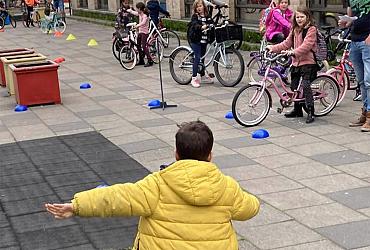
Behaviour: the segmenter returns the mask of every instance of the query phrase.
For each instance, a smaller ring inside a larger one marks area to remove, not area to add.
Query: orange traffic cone
[[[62,37],[63,35],[61,32],[57,31],[56,31],[54,35],[54,37]]]

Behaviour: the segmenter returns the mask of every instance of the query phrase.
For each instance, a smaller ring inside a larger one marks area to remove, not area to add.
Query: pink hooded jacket
[[[281,43],[272,46],[271,51],[276,53],[284,50],[288,50],[293,48],[294,54],[295,55],[292,59],[292,65],[297,67],[299,66],[311,64],[316,64],[313,52],[317,52],[317,28],[314,26],[310,26],[304,39],[303,40],[302,33],[303,29],[297,29],[293,31],[289,33],[288,37]],[[294,42],[293,39],[293,33],[294,31]]]
[[[274,8],[272,11],[271,15],[272,16],[267,18],[266,23],[266,36],[268,40],[271,40],[275,34],[279,33],[283,33],[285,37],[287,37],[290,31],[292,24],[291,25],[291,20],[293,15],[293,11],[289,9],[287,9],[283,15],[281,10],[278,8]]]

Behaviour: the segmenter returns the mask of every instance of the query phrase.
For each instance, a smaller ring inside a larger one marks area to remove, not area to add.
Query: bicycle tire
[[[343,79],[339,79],[341,75],[341,70],[334,68],[333,68],[326,72],[326,73],[330,75],[334,78],[335,78],[338,84],[339,90],[339,95],[337,103],[338,106],[343,100],[344,99],[348,89],[349,89],[349,77],[347,72],[345,70],[344,72]]]
[[[162,36],[164,40],[163,43],[163,56],[165,57],[169,57],[172,51],[178,47],[179,45],[180,47],[180,39],[178,35],[173,31],[169,30],[165,30],[161,32],[161,36]]]
[[[9,15],[9,19],[10,23],[13,28],[16,28],[17,24],[16,21],[13,16]]]
[[[28,20],[27,19],[28,15],[27,12],[23,12],[22,15],[22,21],[23,25],[25,28],[29,27]]]
[[[338,27],[338,20],[335,16],[329,15],[325,15],[324,19],[325,23],[324,25],[336,27]]]
[[[336,106],[339,96],[339,89],[338,84],[334,78],[327,75],[319,75],[311,84],[312,92],[313,92],[315,112],[315,116],[319,117],[328,115]],[[303,108],[307,114],[309,111],[305,104]],[[329,91],[326,91],[322,89],[329,87]],[[321,96],[322,93],[325,96]],[[333,92],[330,94],[329,92]],[[321,105],[323,108],[321,109]]]
[[[66,25],[64,21],[60,20],[56,20],[56,22],[54,24],[54,31],[57,32],[64,33],[66,28]]]
[[[160,62],[158,61],[162,61],[163,57],[163,45],[161,41],[156,42],[156,39],[151,39],[147,44],[149,52],[150,55],[153,62],[157,64]],[[158,49],[157,47],[157,43],[159,47]],[[159,52],[159,58],[158,55],[158,50]]]
[[[262,87],[260,84],[254,83],[250,83],[247,85],[242,87],[235,95],[232,102],[232,111],[234,119],[241,125],[246,127],[250,127],[255,126],[259,124],[264,121],[268,114],[272,104],[271,96],[268,90],[264,88],[264,92],[261,95],[261,99],[257,103],[252,105],[250,104],[252,100],[260,95]],[[264,104],[260,112],[251,112],[251,118],[245,118],[245,114],[247,114],[247,111],[243,111],[247,108],[255,110],[258,104]],[[247,91],[252,91],[251,95],[244,97],[244,95],[247,95]],[[245,101],[246,103],[242,102]],[[241,103],[241,105],[238,104]]]
[[[5,22],[3,18],[1,16],[0,19],[0,30],[2,30],[5,26]]]
[[[194,59],[194,54],[189,48],[183,47],[179,47],[170,55],[169,66],[171,75],[174,80],[181,85],[186,85],[190,83],[191,82],[192,74],[192,66]],[[179,68],[180,72],[176,72]],[[181,75],[179,74],[182,73]]]
[[[123,41],[120,40],[120,39],[116,37],[113,42],[112,47],[112,52],[114,56],[117,60],[119,60],[119,56],[120,50],[124,44],[123,45]]]
[[[261,70],[262,64],[261,60],[257,57],[253,57],[249,62],[247,65],[247,73],[248,79],[252,82],[258,82],[262,80],[264,76],[264,75]]]
[[[225,66],[226,69],[233,69],[235,66],[232,59],[231,59],[230,55],[235,54],[239,63],[240,67],[238,74],[235,76],[231,76],[231,80],[225,80],[225,77],[231,74],[224,74],[220,73],[220,64],[222,64],[225,62],[220,61],[221,57],[221,53],[219,51],[216,55],[214,61],[214,69],[215,75],[218,80],[223,86],[228,87],[233,87],[240,83],[244,75],[244,71],[245,69],[243,57],[239,51],[233,48],[229,48],[225,49],[225,59],[231,61],[231,64]]]
[[[136,66],[137,60],[137,55],[135,49],[128,44],[126,45],[125,45],[121,48],[119,56],[119,61],[122,67],[127,70],[131,70]]]

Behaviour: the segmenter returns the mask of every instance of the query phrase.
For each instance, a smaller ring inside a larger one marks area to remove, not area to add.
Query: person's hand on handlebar
[[[271,51],[272,50],[272,46],[274,45],[268,45],[264,48],[268,51]]]
[[[201,29],[204,30],[208,28],[209,27],[205,24],[203,25],[202,25]]]
[[[283,54],[289,56],[294,56],[294,50],[285,50],[280,52]]]

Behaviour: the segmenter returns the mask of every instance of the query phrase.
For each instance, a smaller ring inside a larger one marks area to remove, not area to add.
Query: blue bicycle
[[[2,10],[4,11],[0,11],[0,30],[4,28],[5,26],[5,25],[9,24],[14,28],[16,28],[16,21],[12,15],[11,16],[7,10]]]

